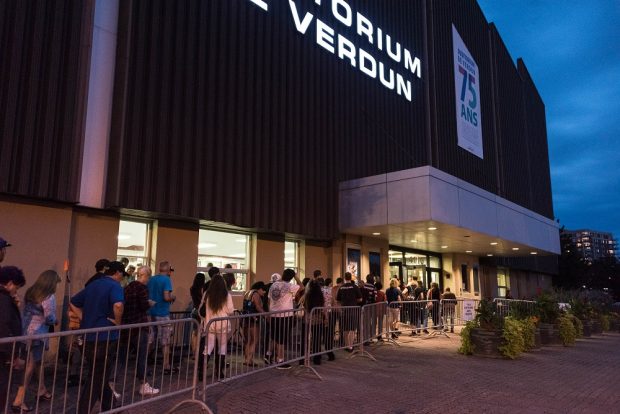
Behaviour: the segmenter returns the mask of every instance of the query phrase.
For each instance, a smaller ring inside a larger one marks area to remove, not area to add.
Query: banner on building
[[[482,159],[483,155],[482,130],[481,107],[479,88],[480,78],[477,64],[476,63],[453,24],[452,26],[453,42],[456,113],[456,118],[458,141],[458,145],[466,150]]]

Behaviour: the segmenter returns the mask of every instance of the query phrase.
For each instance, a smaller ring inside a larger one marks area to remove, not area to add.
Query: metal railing
[[[101,408],[100,412],[115,413],[183,394],[191,393],[190,401],[208,410],[204,403],[196,399],[197,353],[192,357],[188,348],[173,346],[179,337],[184,337],[186,329],[193,329],[196,323],[192,318],[175,320],[60,332],[0,339],[0,347],[10,351],[5,355],[8,363],[0,369],[8,370],[8,379],[6,388],[0,391],[7,395],[2,412],[21,411],[16,406],[25,409],[32,408],[35,413],[41,412],[88,413],[97,403]],[[58,348],[58,352],[52,355],[47,346]]]
[[[536,302],[534,301],[522,300],[495,298],[494,301],[496,303],[496,307],[498,315],[502,318],[509,316],[513,316],[522,317],[531,316],[535,315],[536,307]]]

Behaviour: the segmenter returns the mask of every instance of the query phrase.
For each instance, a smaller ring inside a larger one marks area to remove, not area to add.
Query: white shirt
[[[269,302],[269,311],[276,311],[289,310],[294,308],[293,304],[295,295],[300,288],[300,285],[294,285],[288,282],[282,281],[274,282],[269,290],[268,296]],[[286,314],[278,314],[273,317],[278,317],[293,316]]]
[[[204,323],[207,324],[211,319],[223,317],[227,317],[234,313],[234,306],[232,297],[230,293],[228,293],[226,302],[221,308],[214,312],[208,305],[208,301],[206,304],[206,315]],[[225,332],[230,332],[231,330],[230,321],[218,321],[210,325],[209,332],[216,332],[220,333]]]

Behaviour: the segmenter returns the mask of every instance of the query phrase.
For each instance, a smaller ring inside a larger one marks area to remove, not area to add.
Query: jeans
[[[85,369],[89,371],[85,377],[86,381],[86,385],[81,391],[78,408],[78,414],[88,414],[96,403],[101,397],[101,411],[111,410],[113,402],[113,394],[108,384],[108,380],[115,366],[115,357],[117,350],[117,340],[99,340],[99,342],[95,341],[86,341],[84,347],[84,353]]]
[[[136,353],[136,378],[143,381],[146,381],[148,344],[149,334],[149,327],[145,328],[137,328],[121,331],[121,341],[119,349],[119,362],[116,377],[123,376],[123,371],[127,358],[128,353],[130,349],[134,349]]]

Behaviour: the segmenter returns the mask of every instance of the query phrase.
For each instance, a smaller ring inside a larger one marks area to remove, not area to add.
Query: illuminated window
[[[247,277],[248,275],[250,239],[249,235],[237,233],[233,233],[203,229],[199,229],[198,260],[197,266],[199,271],[206,273],[211,265],[220,268],[222,273],[232,273],[235,277],[235,282],[232,291],[245,292],[247,288]]]
[[[284,258],[284,268],[290,268],[294,270],[297,274],[299,270],[298,268],[300,266],[298,265],[299,261],[299,241],[285,241]]]
[[[121,220],[119,224],[117,255],[117,260],[121,261],[124,258],[128,259],[130,265],[137,267],[143,265],[150,266],[149,247],[150,224],[146,222],[125,220]]]
[[[508,289],[510,289],[510,284],[509,269],[498,267],[497,272],[498,296],[499,297],[505,297]]]

